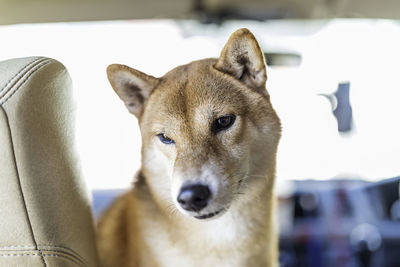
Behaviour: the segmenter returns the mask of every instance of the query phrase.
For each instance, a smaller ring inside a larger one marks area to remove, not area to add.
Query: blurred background
[[[400,206],[399,195],[400,153],[400,1],[396,0],[194,0],[190,1],[166,0],[58,0],[0,0],[0,60],[34,55],[52,57],[66,65],[73,79],[76,108],[76,141],[83,174],[93,194],[94,210],[96,217],[118,193],[129,188],[134,174],[140,166],[140,135],[136,119],[128,113],[109,85],[105,73],[106,67],[112,63],[126,64],[154,76],[161,76],[173,67],[206,57],[217,57],[230,34],[238,28],[247,27],[254,33],[266,55],[268,66],[267,88],[283,124],[283,136],[279,147],[276,190],[279,197],[279,216],[281,231],[280,254],[281,266],[400,266]]]

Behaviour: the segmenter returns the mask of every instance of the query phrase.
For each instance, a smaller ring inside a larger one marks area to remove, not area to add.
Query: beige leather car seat
[[[72,86],[70,77],[65,67],[55,60],[41,57],[32,57],[0,61],[0,266],[46,266],[97,266],[97,256],[95,247],[94,227],[88,194],[81,178],[74,149]]]

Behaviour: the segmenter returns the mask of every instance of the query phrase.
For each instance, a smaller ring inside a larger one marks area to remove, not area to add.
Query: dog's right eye
[[[166,135],[163,133],[158,134],[157,136],[160,140],[162,143],[167,144],[174,144],[175,142],[175,141],[171,139]]]
[[[233,115],[226,115],[216,119],[213,123],[211,127],[211,131],[215,133],[217,133],[223,130],[225,130],[231,127],[235,121],[236,117]]]

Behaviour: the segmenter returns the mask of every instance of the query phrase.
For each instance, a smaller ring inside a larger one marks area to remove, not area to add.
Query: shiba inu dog
[[[116,200],[99,221],[98,228],[98,244],[100,257],[104,267],[186,266],[190,267],[213,266],[278,266],[278,243],[274,212],[274,197],[273,193],[277,148],[281,133],[280,121],[272,106],[265,85],[267,77],[264,56],[253,34],[248,29],[240,29],[232,34],[218,59],[204,59],[177,67],[158,79],[126,66],[114,64],[108,67],[107,72],[110,83],[129,111],[138,118],[142,137],[142,165],[132,190]]]

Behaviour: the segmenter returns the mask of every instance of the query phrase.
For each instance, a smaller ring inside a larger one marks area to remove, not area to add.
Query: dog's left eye
[[[163,133],[159,134],[156,136],[159,138],[162,143],[167,144],[174,144],[175,142],[175,141],[171,139],[166,135]]]
[[[213,124],[211,128],[212,132],[217,133],[220,131],[227,129],[232,126],[235,121],[236,117],[233,115],[226,115],[216,119],[213,123]]]

